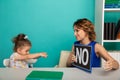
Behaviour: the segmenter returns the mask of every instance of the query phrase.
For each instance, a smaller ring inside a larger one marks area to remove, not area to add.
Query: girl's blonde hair
[[[85,31],[88,35],[90,40],[93,41],[96,39],[96,34],[94,30],[94,26],[91,21],[85,18],[81,19],[78,19],[78,20],[74,22],[73,27],[78,27],[76,28],[81,29]]]

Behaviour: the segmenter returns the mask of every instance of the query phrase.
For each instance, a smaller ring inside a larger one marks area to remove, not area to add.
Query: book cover
[[[33,71],[29,74],[28,75],[26,78],[26,80],[62,80],[63,74],[63,72],[57,71],[41,71],[35,70]]]

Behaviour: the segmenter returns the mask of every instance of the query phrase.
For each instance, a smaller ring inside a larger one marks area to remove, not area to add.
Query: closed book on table
[[[26,78],[26,80],[62,80],[63,74],[63,72],[57,71],[33,71],[29,74],[28,75]]]

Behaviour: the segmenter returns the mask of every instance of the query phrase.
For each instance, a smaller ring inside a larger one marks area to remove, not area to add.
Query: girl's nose
[[[74,33],[75,37],[77,33],[75,31]]]

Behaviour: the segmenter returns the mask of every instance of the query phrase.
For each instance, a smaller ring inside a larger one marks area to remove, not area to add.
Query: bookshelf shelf
[[[112,12],[119,11],[120,11],[120,8],[105,8],[104,11]]]
[[[103,40],[103,42],[120,42],[120,40]]]

